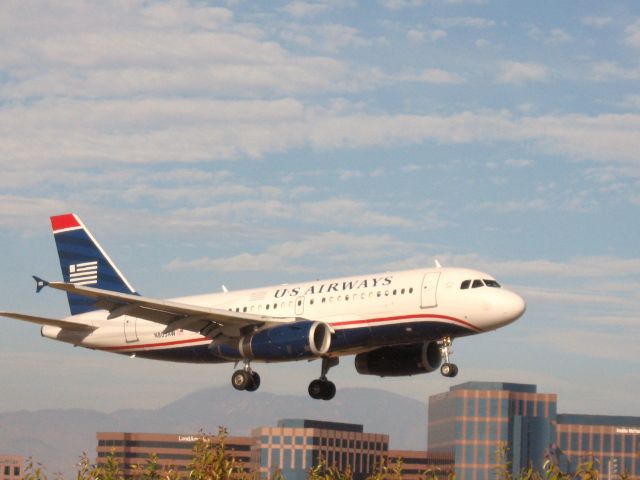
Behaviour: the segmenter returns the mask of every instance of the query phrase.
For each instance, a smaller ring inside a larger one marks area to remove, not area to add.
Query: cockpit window
[[[464,280],[461,284],[460,289],[468,289],[471,283],[471,280]]]
[[[472,284],[472,288],[478,288],[484,286],[484,285],[483,281],[479,279],[475,279]]]
[[[488,287],[501,288],[501,286],[497,281],[489,279],[484,279],[484,284]]]

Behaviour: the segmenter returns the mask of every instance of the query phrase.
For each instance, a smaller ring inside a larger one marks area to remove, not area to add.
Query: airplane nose
[[[515,321],[523,315],[526,309],[526,304],[523,298],[519,295],[510,291],[503,291],[503,297],[501,302],[501,312],[504,317],[505,323],[509,323]]]

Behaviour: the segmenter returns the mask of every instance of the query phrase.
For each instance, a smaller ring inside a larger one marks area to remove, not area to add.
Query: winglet
[[[435,259],[435,264],[436,268],[442,268],[442,266],[438,260],[439,259]]]
[[[38,293],[45,287],[49,285],[49,282],[41,278],[36,276],[32,276],[33,278],[36,282],[36,293]]]

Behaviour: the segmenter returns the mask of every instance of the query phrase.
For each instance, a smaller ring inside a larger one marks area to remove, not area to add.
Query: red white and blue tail
[[[136,292],[79,218],[74,214],[70,213],[51,217],[51,224],[58,252],[64,282],[98,288],[122,293],[135,294]],[[69,293],[67,293],[71,315],[89,312],[98,309],[94,304],[96,300]]]

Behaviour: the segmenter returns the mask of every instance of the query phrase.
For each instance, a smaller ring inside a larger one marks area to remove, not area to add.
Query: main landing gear
[[[452,352],[451,349],[452,341],[451,337],[446,336],[439,342],[441,354],[445,361],[440,368],[441,374],[446,377],[452,378],[456,376],[458,372],[458,367],[454,364],[449,362],[449,357]]]
[[[331,400],[336,395],[336,388],[334,383],[328,380],[326,376],[330,368],[331,368],[339,364],[339,357],[323,357],[322,362],[321,375],[319,379],[314,380],[309,384],[308,391],[309,395],[314,399]]]
[[[243,369],[236,370],[231,377],[231,381],[234,388],[241,391],[244,390],[251,392],[256,391],[260,385],[260,375],[252,370],[248,361],[245,361]]]

